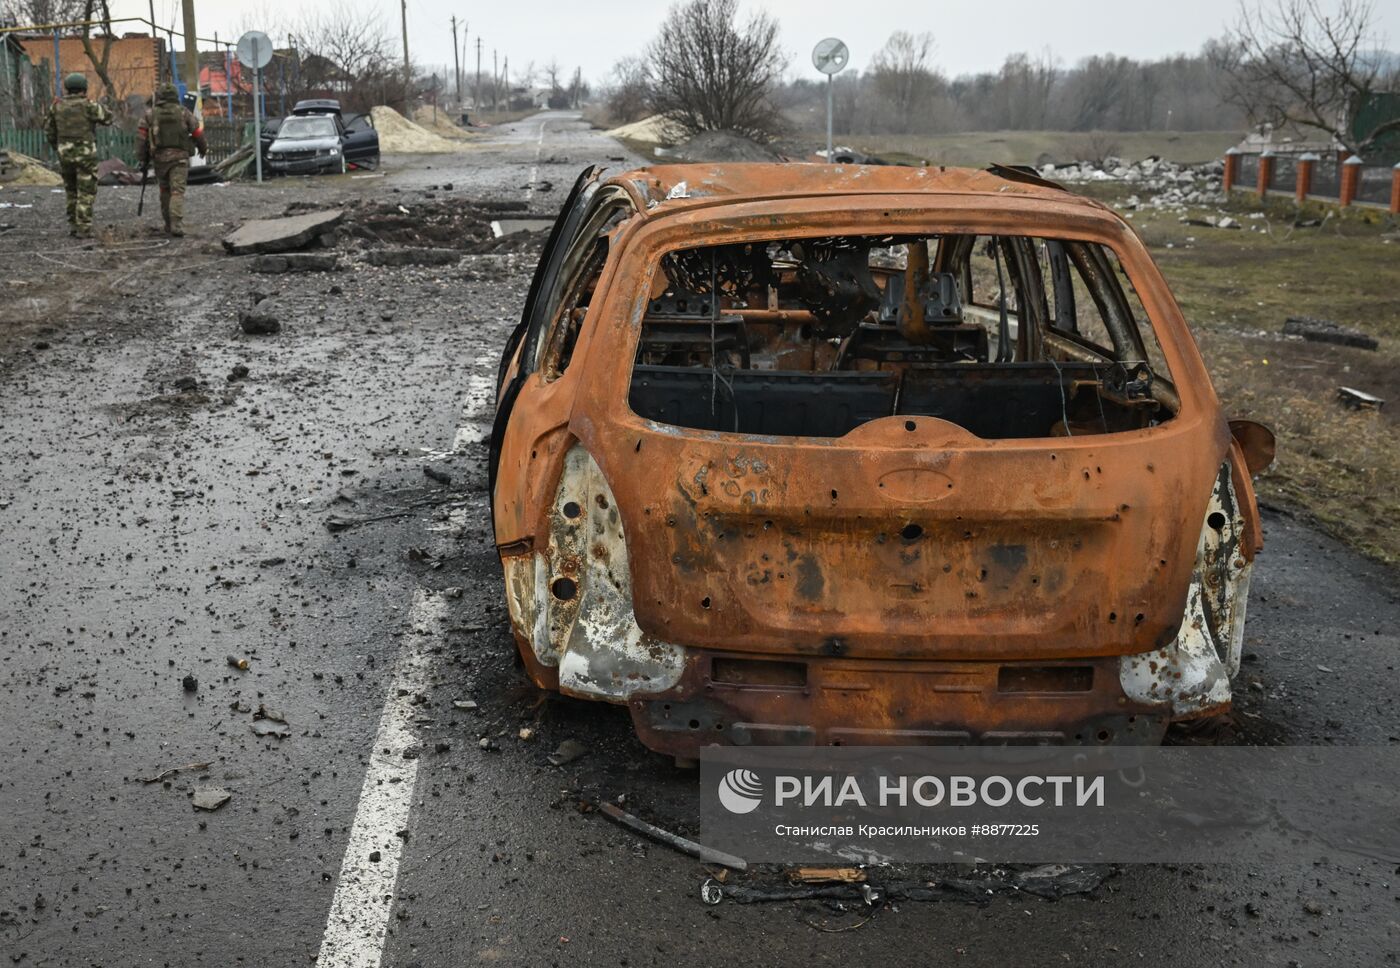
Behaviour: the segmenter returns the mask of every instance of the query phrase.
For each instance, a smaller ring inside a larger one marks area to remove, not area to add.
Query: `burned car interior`
[[[705,246],[664,254],[641,329],[630,391],[630,406],[639,416],[683,428],[754,435],[840,437],[868,421],[891,416],[939,418],[984,439],[1078,436],[1142,429],[1171,419],[1177,400],[1150,326],[1112,251],[1095,243],[1031,237],[950,235],[810,238]]]

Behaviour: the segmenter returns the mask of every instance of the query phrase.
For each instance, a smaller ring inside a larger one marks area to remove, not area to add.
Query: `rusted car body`
[[[628,706],[643,744],[681,759],[707,744],[1129,743],[1158,741],[1169,722],[1224,711],[1239,664],[1250,570],[1262,536],[1250,477],[1271,458],[1272,436],[1256,425],[1229,427],[1180,310],[1135,232],[1110,209],[1015,169],[972,170],[745,164],[655,167],[602,180],[594,169],[581,175],[543,253],[522,321],[503,353],[491,463],[493,514],[513,630],[529,674],[539,686]]]

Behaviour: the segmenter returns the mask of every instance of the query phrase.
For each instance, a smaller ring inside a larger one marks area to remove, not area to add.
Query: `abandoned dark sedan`
[[[377,167],[380,158],[379,137],[368,115],[343,115],[338,101],[321,99],[297,102],[291,115],[281,120],[264,135],[264,149],[268,170],[275,174],[345,173],[350,167]]]
[[[591,168],[575,184],[541,257],[522,319],[502,355],[490,468],[494,524],[513,630],[530,676],[542,688],[627,705],[643,744],[684,760],[707,744],[1152,743],[1171,722],[1225,711],[1240,661],[1249,577],[1262,534],[1250,477],[1272,459],[1273,436],[1258,424],[1228,424],[1181,312],[1139,238],[1115,212],[1017,168],[974,170],[826,165],[735,164],[656,167],[605,179]]]

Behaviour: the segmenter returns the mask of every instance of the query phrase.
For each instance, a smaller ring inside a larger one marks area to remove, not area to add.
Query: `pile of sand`
[[[612,129],[606,132],[610,137],[657,143],[665,143],[669,141],[671,124],[666,116],[657,114],[636,122]]]
[[[674,157],[687,162],[778,162],[783,160],[780,155],[746,137],[730,131],[706,131],[699,134],[674,149]]]
[[[451,140],[460,141],[466,141],[470,139],[471,135],[468,130],[453,122],[448,113],[440,108],[435,111],[431,105],[425,105],[418,108],[414,113],[413,121],[427,132],[434,133]]]
[[[375,128],[378,132],[381,151],[385,153],[402,153],[411,154],[456,152],[462,148],[460,144],[419,126],[391,108],[382,105],[373,107],[371,114]]]
[[[55,187],[63,184],[61,176],[48,168],[36,159],[12,150],[0,150],[0,183],[13,186],[28,186]]]

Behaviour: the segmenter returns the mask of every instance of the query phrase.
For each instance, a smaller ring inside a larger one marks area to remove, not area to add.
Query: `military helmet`
[[[156,102],[161,103],[178,102],[179,96],[177,87],[172,83],[167,82],[159,86],[156,92]]]
[[[74,72],[67,75],[64,80],[64,90],[71,93],[86,92],[88,85],[87,77],[82,73],[78,72]]]

